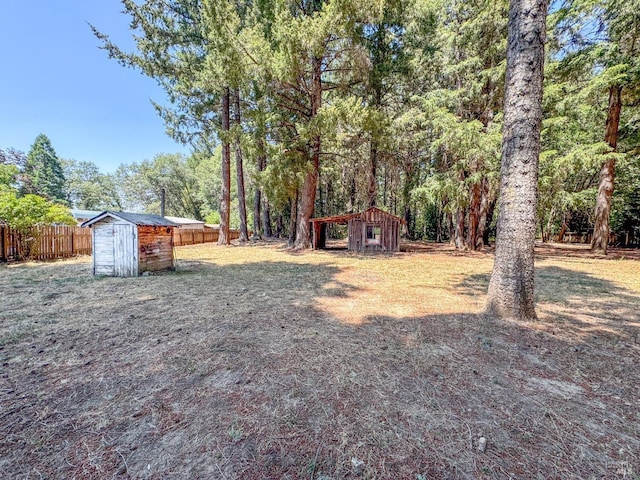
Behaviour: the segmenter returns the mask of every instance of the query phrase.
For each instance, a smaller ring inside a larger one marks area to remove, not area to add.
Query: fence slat
[[[1,245],[0,256],[0,261],[11,261],[28,259],[39,260],[48,260],[58,258],[66,258],[78,255],[91,254],[91,229],[77,226],[40,226],[34,227],[24,232],[17,232],[6,226],[0,226]]]
[[[173,237],[173,246],[182,246],[207,243],[214,243],[218,241],[219,237],[219,230],[213,229],[200,230],[192,229],[188,229],[182,230],[175,227]],[[240,234],[239,230],[229,230],[229,236],[230,240],[238,239]]]
[[[92,233],[90,228],[77,226],[39,226],[22,233],[14,231],[6,225],[0,225],[0,261],[14,261],[27,259],[40,260],[47,260],[92,254]],[[182,230],[175,228],[173,236],[173,246],[179,246],[218,242],[219,236],[219,230],[209,229],[203,231],[193,230]],[[229,230],[230,240],[239,239],[239,230]]]

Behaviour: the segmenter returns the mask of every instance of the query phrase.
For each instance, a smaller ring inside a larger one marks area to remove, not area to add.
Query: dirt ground
[[[613,251],[608,258],[595,257],[579,247],[540,246],[536,267],[538,323],[503,322],[479,315],[492,266],[492,252],[457,253],[444,246],[412,244],[396,255],[359,255],[341,251],[290,253],[279,243],[225,247],[206,245],[177,248],[177,271],[139,278],[93,278],[90,260],[0,265],[0,478],[15,479],[413,479],[640,479],[640,256],[635,251]]]

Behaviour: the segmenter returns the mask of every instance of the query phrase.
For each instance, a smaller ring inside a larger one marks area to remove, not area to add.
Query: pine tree
[[[498,225],[494,266],[489,285],[486,312],[497,317],[521,319],[535,319],[534,290],[534,244],[535,240],[538,163],[542,114],[542,95],[547,6],[547,0],[511,0],[509,14],[509,31],[507,53],[507,71],[504,107],[505,111]]]
[[[65,179],[61,163],[53,147],[49,138],[44,134],[40,134],[36,138],[28,153],[24,171],[24,181],[23,194],[36,194],[56,203],[66,203],[65,186]]]

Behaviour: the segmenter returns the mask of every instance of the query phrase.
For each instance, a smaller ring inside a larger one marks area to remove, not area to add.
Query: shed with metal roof
[[[105,211],[83,223],[82,226],[92,227],[93,256],[93,274],[124,277],[138,276],[145,272],[150,272],[170,269],[174,268],[173,251],[173,230],[177,224],[158,215]]]
[[[348,225],[348,250],[365,252],[366,251],[376,251],[397,252],[400,248],[400,225],[406,222],[402,218],[395,216],[375,207],[371,207],[363,212],[311,219],[312,229],[312,249],[322,249],[326,247],[327,231],[327,224]]]

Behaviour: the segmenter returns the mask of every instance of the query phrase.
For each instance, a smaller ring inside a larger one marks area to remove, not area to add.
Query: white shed
[[[93,254],[93,275],[101,275],[125,277],[137,276],[146,271],[155,271],[173,268],[173,229],[176,224],[158,215],[106,211],[81,224],[92,228]]]

